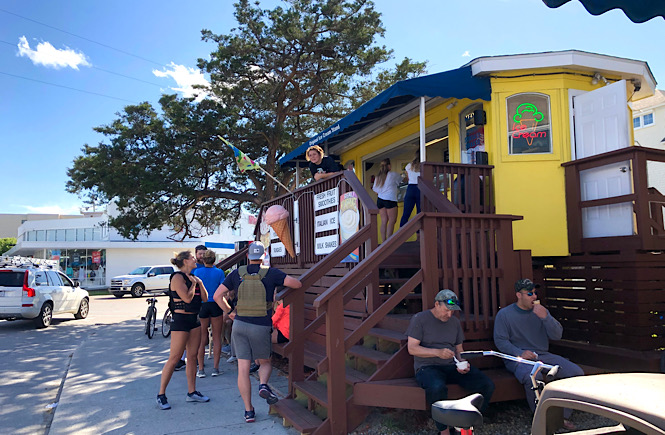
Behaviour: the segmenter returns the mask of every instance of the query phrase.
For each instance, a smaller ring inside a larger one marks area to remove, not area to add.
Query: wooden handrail
[[[240,261],[246,257],[248,250],[248,245],[228,257],[222,260],[214,266],[220,269],[225,270],[232,266],[237,264]]]
[[[428,180],[418,177],[418,184],[421,194],[421,203],[423,206],[427,203],[431,204],[435,209],[436,211],[450,213],[462,213],[458,208],[444,197],[441,193],[437,191],[434,185]],[[422,207],[426,211],[430,211],[424,207]]]

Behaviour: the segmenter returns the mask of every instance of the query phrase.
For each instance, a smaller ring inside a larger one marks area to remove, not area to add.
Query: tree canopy
[[[0,254],[2,254],[8,251],[15,246],[17,242],[17,238],[0,238]]]
[[[262,9],[258,3],[241,0],[234,7],[238,26],[227,34],[216,34],[209,30],[202,30],[202,40],[216,44],[209,59],[198,59],[198,66],[211,76],[206,98],[201,103],[167,94],[160,99],[161,113],[147,103],[126,107],[111,124],[94,128],[109,139],[96,146],[85,146],[69,170],[68,191],[81,194],[89,202],[116,202],[119,214],[109,222],[125,236],[136,238],[142,232],[148,232],[166,225],[173,227],[180,237],[197,236],[224,220],[238,218],[242,204],[256,206],[285,192],[260,171],[239,172],[230,150],[216,136],[223,136],[286,185],[294,186],[294,172],[283,172],[277,163],[279,158],[396,81],[425,73],[426,64],[405,59],[393,68],[378,70],[391,58],[391,51],[375,41],[385,33],[379,14],[369,0],[287,0],[287,8]]]

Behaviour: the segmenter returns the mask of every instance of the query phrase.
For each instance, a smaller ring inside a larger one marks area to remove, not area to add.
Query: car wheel
[[[111,294],[117,298],[122,298],[124,295],[124,293],[121,293],[115,292]]]
[[[47,302],[42,307],[38,316],[34,320],[36,327],[40,329],[48,327],[51,324],[53,313],[51,304]]]
[[[84,319],[88,316],[89,312],[89,301],[87,298],[83,298],[81,301],[78,311],[75,315],[74,315],[76,319]]]
[[[143,294],[145,289],[144,285],[140,283],[137,283],[132,286],[131,292],[130,292],[132,297],[141,297]]]

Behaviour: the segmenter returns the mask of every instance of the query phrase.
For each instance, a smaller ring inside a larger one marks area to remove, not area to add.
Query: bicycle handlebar
[[[538,366],[542,369],[543,368],[549,370],[548,376],[554,377],[559,369],[559,365],[554,365],[554,366],[546,364],[540,361],[534,361],[525,359],[520,357],[507,354],[496,351],[465,351],[459,355],[466,359],[481,356],[496,356],[500,358],[534,366]]]

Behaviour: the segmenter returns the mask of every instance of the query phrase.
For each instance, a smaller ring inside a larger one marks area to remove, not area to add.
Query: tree
[[[160,99],[163,115],[146,103],[127,107],[112,124],[95,129],[110,138],[110,143],[92,147],[86,146],[69,171],[68,190],[86,196],[88,200],[117,201],[119,214],[109,222],[125,236],[137,237],[139,233],[171,225],[183,238],[210,229],[222,219],[237,217],[242,204],[258,205],[285,192],[258,170],[239,174],[229,150],[215,138],[219,134],[226,138],[286,185],[294,185],[293,172],[281,170],[277,160],[378,92],[390,86],[393,80],[424,72],[424,64],[405,60],[393,70],[383,70],[374,77],[377,66],[389,60],[391,52],[374,41],[385,32],[379,14],[370,0],[287,0],[288,8],[262,9],[257,3],[241,0],[235,5],[235,17],[239,25],[228,34],[218,35],[203,29],[203,41],[216,43],[216,47],[207,60],[199,59],[199,67],[210,74],[209,98],[200,103],[169,96]]]
[[[8,251],[13,247],[15,246],[17,242],[17,238],[0,238],[0,254],[3,254]]]

